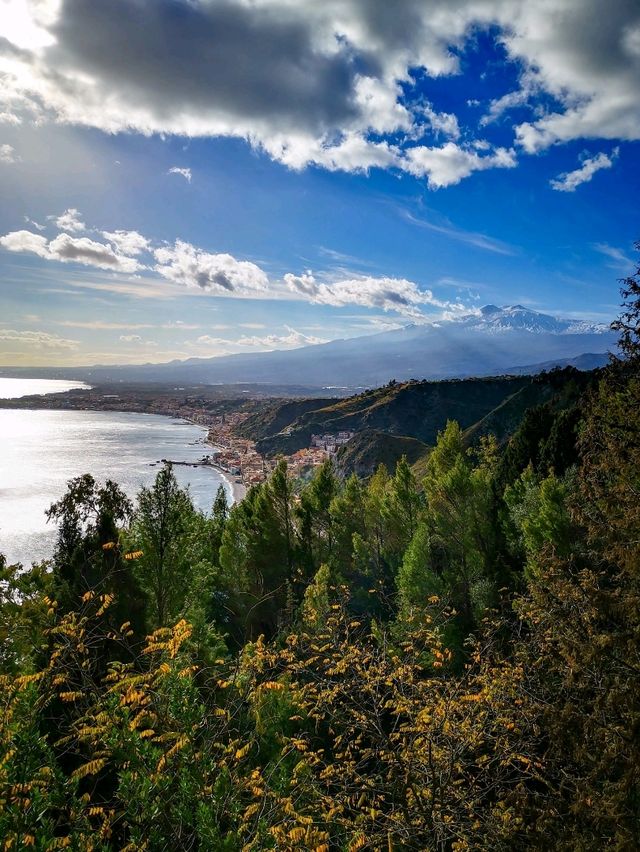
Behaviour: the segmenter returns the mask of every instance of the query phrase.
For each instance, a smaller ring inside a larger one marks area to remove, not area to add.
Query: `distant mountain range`
[[[487,305],[477,312],[430,324],[411,324],[399,329],[290,350],[191,359],[160,364],[71,368],[46,371],[48,375],[77,378],[93,382],[165,382],[187,384],[266,383],[293,384],[322,388],[381,386],[391,380],[424,379],[532,373],[555,366],[573,365],[584,369],[599,366],[606,361],[606,353],[616,349],[617,338],[606,325],[559,318],[529,309],[521,305],[503,306]]]

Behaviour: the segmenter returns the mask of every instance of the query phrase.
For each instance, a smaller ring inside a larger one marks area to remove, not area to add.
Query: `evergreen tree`
[[[184,602],[190,579],[190,564],[185,558],[185,542],[190,520],[195,511],[188,494],[179,487],[170,464],[165,464],[157,475],[151,488],[142,488],[138,496],[131,535],[131,539],[143,553],[136,563],[136,573],[149,598],[149,619],[151,628],[163,627],[177,618]]]

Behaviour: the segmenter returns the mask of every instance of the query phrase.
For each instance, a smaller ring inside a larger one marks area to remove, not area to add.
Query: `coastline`
[[[211,462],[209,466],[215,469],[220,476],[229,487],[229,490],[231,494],[231,501],[232,505],[241,502],[247,491],[247,487],[238,477],[234,477],[224,470],[214,462]]]
[[[93,386],[80,383],[74,388],[66,388],[62,391],[50,390],[37,394],[26,393],[0,397],[0,409],[12,410],[87,411],[110,413],[135,414],[143,416],[158,416],[172,419],[178,423],[186,423],[203,431],[202,444],[210,447],[216,452],[221,451],[219,445],[208,440],[209,426],[189,413],[184,413],[172,405],[154,410],[140,410],[137,406],[131,407],[118,397],[111,400],[109,406],[85,404],[84,400],[78,405],[78,399],[71,396],[74,392],[82,394],[86,391],[95,391]],[[232,504],[240,502],[246,494],[247,488],[241,477],[231,473],[216,463],[215,454],[206,466],[213,468],[224,484]],[[176,462],[175,464],[198,465],[197,461]]]

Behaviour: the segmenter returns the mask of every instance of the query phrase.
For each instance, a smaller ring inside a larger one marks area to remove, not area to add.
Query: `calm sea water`
[[[197,461],[211,450],[204,444],[205,430],[191,424],[160,416],[129,413],[78,411],[0,410],[0,548],[10,563],[18,561],[27,564],[52,556],[56,530],[46,522],[45,510],[63,495],[69,478],[88,472],[100,481],[110,478],[117,482],[130,497],[134,497],[141,486],[151,484],[161,466],[156,464],[162,457],[176,461]],[[213,469],[175,466],[174,471],[181,485],[189,488],[195,504],[203,510],[210,511],[219,484],[224,484],[231,500],[228,483]],[[36,392],[26,389],[25,394]]]
[[[87,388],[89,386],[82,382],[78,382],[59,380],[8,378],[0,378],[0,399],[5,399],[18,398],[29,395],[41,395],[66,391],[78,388]]]

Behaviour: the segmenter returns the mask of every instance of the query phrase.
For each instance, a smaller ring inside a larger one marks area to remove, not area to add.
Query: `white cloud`
[[[85,223],[81,220],[79,211],[75,208],[69,208],[58,216],[50,216],[47,218],[54,220],[56,225],[60,230],[76,232],[86,231],[87,229]]]
[[[308,335],[288,326],[284,326],[288,334],[282,335],[274,334],[249,336],[245,335],[235,340],[204,335],[199,336],[195,341],[186,343],[187,345],[208,351],[213,350],[217,353],[224,352],[228,354],[236,353],[246,348],[255,348],[264,350],[285,349],[293,349],[327,342],[325,338],[320,338],[312,335]]]
[[[493,100],[484,119],[488,123],[514,107],[532,107],[533,117],[516,128],[517,141],[529,152],[575,138],[640,139],[640,19],[636,0],[616,0],[603,16],[600,0],[404,0],[395,4],[384,0],[253,0],[191,0],[182,4],[179,29],[170,4],[149,0],[114,0],[110,3],[75,0],[31,3],[15,0],[3,21],[5,38],[0,45],[0,71],[4,76],[0,102],[1,115],[31,114],[36,119],[91,126],[110,132],[178,134],[187,137],[239,136],[294,169],[313,163],[331,169],[400,168],[428,178],[431,187],[452,185],[478,169],[512,165],[507,147],[476,161],[467,148],[434,147],[432,139],[410,154],[406,150],[424,129],[456,141],[462,134],[457,117],[421,100],[419,78],[460,73],[459,52],[478,29],[494,28],[510,59],[520,62],[522,70],[519,88]],[[175,166],[176,172],[189,180],[190,170]]]
[[[12,145],[8,144],[0,144],[0,163],[11,164],[19,162],[20,158],[17,153],[15,149]]]
[[[22,123],[22,120],[20,116],[8,111],[0,111],[0,123],[8,124],[16,126]]]
[[[150,328],[154,328],[153,324],[129,323],[125,323],[111,322],[99,320],[80,321],[70,320],[65,320],[61,321],[57,321],[56,325],[73,328],[78,328],[94,330],[132,330]]]
[[[142,343],[142,337],[138,335],[132,334],[128,335],[120,335],[119,340],[123,342],[134,343]]]
[[[300,276],[287,273],[284,277],[285,283],[291,291],[303,296],[313,303],[337,306],[355,305],[395,312],[409,316],[421,316],[419,306],[428,304],[444,308],[448,304],[441,302],[435,298],[430,290],[420,290],[415,283],[404,279],[385,277],[362,277],[326,283],[318,282],[309,271]]]
[[[190,168],[185,168],[174,166],[168,170],[167,174],[176,174],[181,176],[187,180],[190,184],[192,180],[192,172]]]
[[[565,192],[574,192],[577,187],[586,182],[589,182],[597,171],[611,168],[618,155],[619,149],[615,148],[610,157],[604,153],[600,153],[594,157],[585,159],[580,167],[573,171],[559,175],[557,178],[551,180],[550,184],[554,190]]]
[[[326,342],[326,339],[305,334],[290,327],[286,326],[288,334],[284,335],[277,335],[273,334],[262,336],[242,336],[236,343],[242,346],[255,347],[271,349],[290,349],[299,348],[303,346],[315,345]]]
[[[64,262],[75,262],[90,266],[94,266],[101,269],[109,269],[120,272],[130,273],[140,269],[140,264],[134,259],[118,254],[108,245],[102,244],[85,237],[77,239],[63,232],[49,243],[48,250],[51,258]]]
[[[46,230],[46,226],[40,224],[34,220],[25,215],[24,218],[25,223],[29,224],[36,228],[38,231],[42,231]]]
[[[106,231],[101,232],[103,237],[115,246],[116,250],[126,255],[137,255],[144,251],[148,250],[150,246],[149,240],[136,231],[117,230],[112,232]]]
[[[76,350],[78,347],[78,342],[73,340],[62,338],[58,336],[39,331],[20,331],[12,329],[0,329],[0,341],[11,341],[26,345],[31,348],[42,349]]]
[[[265,272],[252,262],[239,260],[228,254],[213,254],[205,252],[188,243],[177,240],[173,247],[165,247],[154,250],[154,255],[157,261],[156,271],[165,278],[176,283],[224,295],[247,296],[260,294],[268,289],[269,281]]]
[[[435,111],[430,103],[422,107],[422,113],[429,126],[436,134],[440,134],[449,137],[454,140],[460,138],[460,129],[457,117],[453,114],[449,113]]]
[[[20,231],[11,232],[4,236],[0,237],[0,245],[6,249],[13,252],[30,252],[44,258],[49,258],[48,246],[48,242],[47,238],[26,230],[18,230]]]
[[[405,160],[405,170],[418,177],[426,177],[430,188],[435,189],[456,184],[475,171],[496,167],[513,168],[516,164],[514,151],[499,147],[491,155],[481,156],[474,151],[462,147],[453,142],[449,142],[441,147],[418,146],[407,150]]]
[[[136,260],[117,253],[111,246],[96,242],[86,237],[74,237],[66,233],[60,234],[50,242],[43,236],[23,229],[0,237],[0,243],[5,249],[15,252],[30,252],[48,260],[54,260],[62,262],[74,262],[93,267],[127,273],[134,272],[142,267]]]

